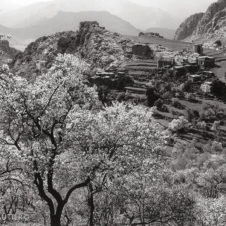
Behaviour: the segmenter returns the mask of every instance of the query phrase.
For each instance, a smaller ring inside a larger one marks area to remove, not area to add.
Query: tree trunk
[[[89,189],[89,194],[90,192],[88,199],[88,204],[90,211],[89,222],[89,226],[94,226],[94,212],[95,208],[94,204],[93,189],[91,182],[88,187]]]
[[[65,204],[66,203],[58,203],[57,209],[55,214],[52,214],[50,218],[51,222],[51,226],[61,226],[61,219],[63,211]]]
[[[60,216],[55,215],[51,216],[51,217],[50,221],[51,219],[51,224],[49,225],[54,226],[61,226],[61,214]]]

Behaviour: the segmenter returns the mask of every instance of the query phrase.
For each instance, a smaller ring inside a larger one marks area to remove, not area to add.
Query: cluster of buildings
[[[215,66],[215,59],[212,57],[206,56],[203,54],[203,50],[202,45],[193,45],[193,57],[186,56],[178,58],[174,57],[162,57],[158,59],[151,58],[152,52],[148,49],[147,45],[138,44],[133,47],[134,54],[141,55],[135,60],[126,64],[122,67],[118,69],[111,69],[99,72],[97,72],[93,79],[95,80],[94,82],[100,85],[105,85],[112,89],[118,86],[119,82],[123,80],[126,81],[124,85],[124,89],[129,96],[134,97],[146,98],[146,94],[147,88],[151,86],[151,81],[156,75],[160,75],[166,72],[166,71],[175,76],[184,76],[188,75],[187,79],[195,84],[199,84],[201,89],[205,93],[210,93],[212,84],[211,79],[214,78],[214,74],[211,71],[207,70]]]

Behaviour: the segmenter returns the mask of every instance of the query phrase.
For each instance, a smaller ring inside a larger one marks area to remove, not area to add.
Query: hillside
[[[206,41],[209,40],[213,39],[213,41],[224,38],[226,37],[225,33],[226,27],[226,0],[218,0],[217,2],[213,3],[210,5],[205,13],[196,14],[190,17],[183,22],[178,29],[176,33],[175,39],[179,40],[184,39],[192,39],[194,40],[202,38]]]
[[[100,68],[106,68],[114,65],[115,66],[127,61],[131,58],[131,53],[132,41],[127,40],[122,36],[116,33],[113,33],[100,26],[97,22],[81,22],[78,32],[62,32],[49,36],[45,36],[28,45],[24,52],[18,55],[17,56],[11,66],[14,71],[23,76],[29,77],[31,79],[48,69],[51,65],[55,57],[59,53],[70,53],[78,55],[91,64],[91,67]]]

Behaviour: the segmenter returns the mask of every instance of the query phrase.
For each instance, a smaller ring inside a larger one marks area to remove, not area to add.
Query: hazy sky
[[[177,17],[187,17],[187,16],[198,12],[202,12],[206,11],[206,10],[210,4],[217,1],[218,0],[129,0],[140,4],[151,6],[165,10]]]
[[[138,4],[141,4],[158,8],[165,10],[172,14],[176,17],[187,17],[187,16],[197,12],[205,11],[210,4],[211,3],[216,1],[218,0],[128,0],[134,2]],[[0,0],[0,9],[5,7],[6,8],[11,8],[12,6],[12,2],[14,2],[15,6],[28,5],[36,2],[45,1],[51,1],[49,0]]]

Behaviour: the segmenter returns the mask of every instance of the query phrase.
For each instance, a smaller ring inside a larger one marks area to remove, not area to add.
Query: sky
[[[144,5],[162,9],[163,10],[168,12],[176,17],[186,17],[195,13],[202,12],[206,11],[206,10],[210,4],[217,1],[218,0],[129,0],[138,4],[142,4]]]
[[[194,13],[201,12],[205,11],[209,5],[213,2],[218,1],[216,0],[128,0],[136,3],[161,9],[168,12],[174,16],[179,18],[186,17]],[[12,5],[14,5],[14,9],[21,6],[25,6],[34,3],[42,1],[51,1],[49,0],[0,0],[0,9],[1,11],[1,7],[7,9],[12,8]]]
[[[23,5],[26,5],[38,2],[45,1],[51,1],[49,0],[16,0],[19,2]],[[1,1],[2,0],[0,0],[0,1]]]

